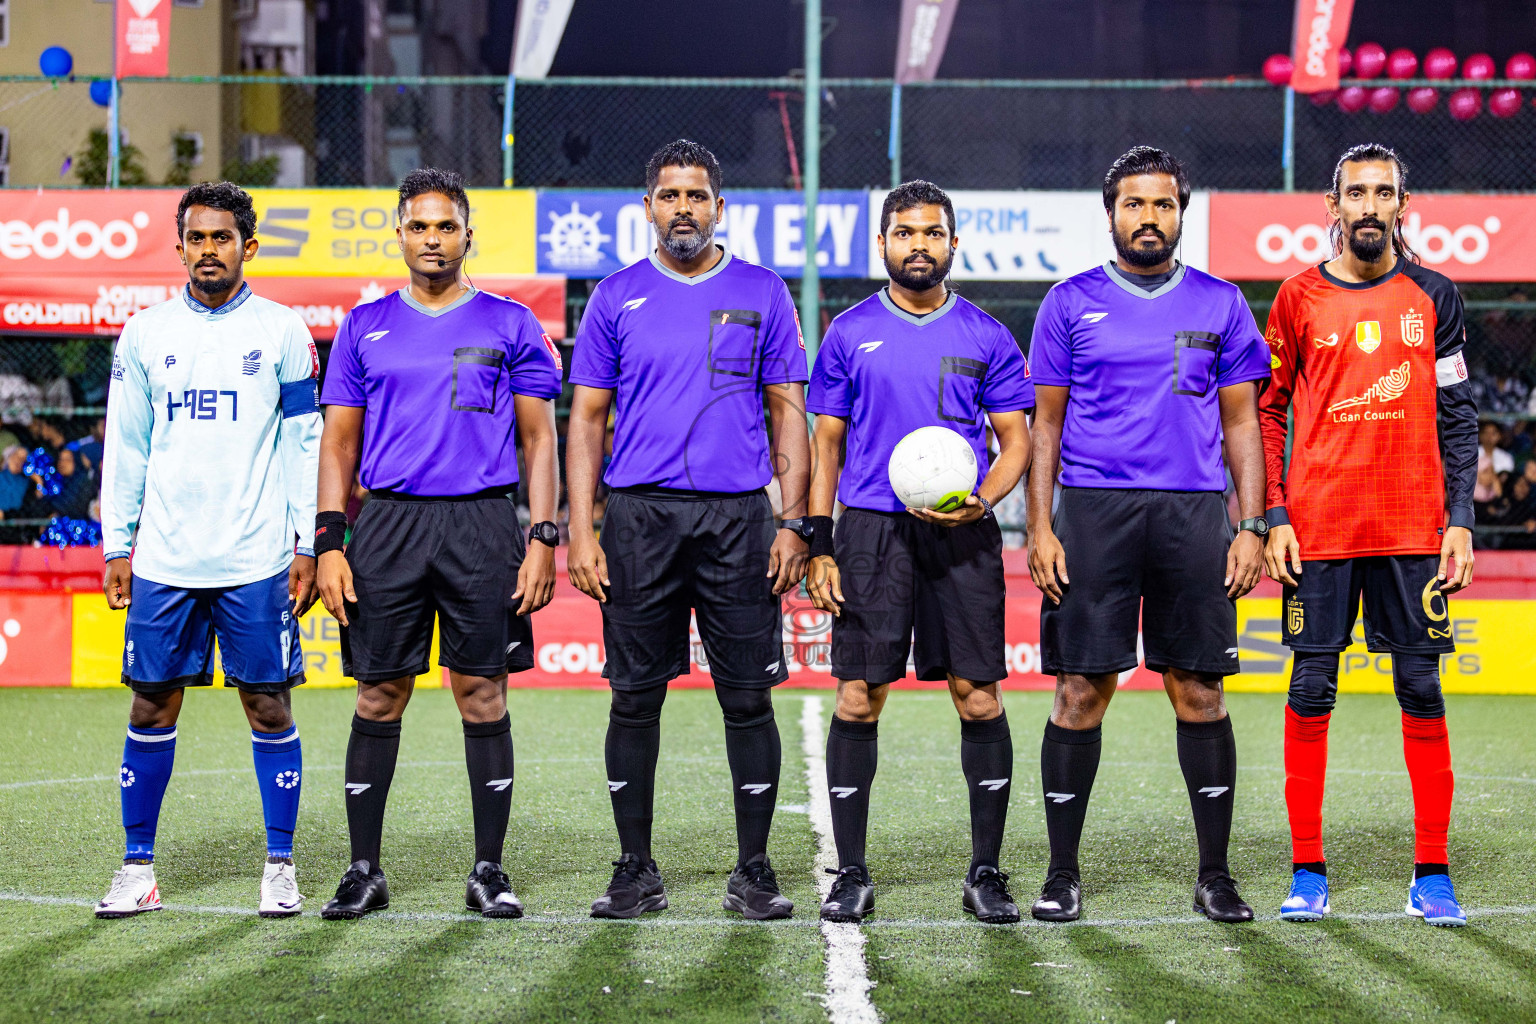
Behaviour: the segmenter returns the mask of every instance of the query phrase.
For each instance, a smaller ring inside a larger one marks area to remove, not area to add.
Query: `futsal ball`
[[[968,441],[954,430],[939,426],[926,426],[910,432],[897,443],[889,459],[888,472],[890,483],[898,498],[909,508],[923,508],[946,513],[958,508],[972,492],[977,482],[978,469],[976,456]]]

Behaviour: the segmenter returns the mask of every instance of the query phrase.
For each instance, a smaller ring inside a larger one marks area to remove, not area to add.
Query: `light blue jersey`
[[[101,505],[106,560],[132,554],[134,575],[157,583],[186,588],[231,587],[267,579],[288,567],[295,552],[312,553],[321,421],[317,398],[318,356],[300,315],[286,306],[258,297],[246,285],[218,310],[202,306],[185,287],[178,296],[130,317],[116,346],[109,397]]]

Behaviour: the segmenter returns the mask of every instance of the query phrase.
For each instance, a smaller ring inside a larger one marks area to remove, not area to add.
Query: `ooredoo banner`
[[[1339,50],[1347,38],[1354,0],[1297,0],[1293,32],[1293,55],[1294,69],[1290,85],[1299,92],[1310,93],[1339,88]]]
[[[1459,282],[1536,280],[1536,195],[1430,194],[1412,195],[1403,222],[1404,238],[1426,265]],[[1210,201],[1210,271],[1216,275],[1235,280],[1269,280],[1285,278],[1333,257],[1328,218],[1321,193],[1212,193]]]

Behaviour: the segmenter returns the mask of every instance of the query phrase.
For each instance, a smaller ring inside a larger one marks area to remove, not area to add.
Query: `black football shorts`
[[[1004,624],[1005,586],[1000,528],[993,517],[955,528],[923,522],[909,513],[848,508],[835,528],[835,555],[845,600],[840,617],[834,620],[831,641],[831,674],[839,680],[862,680],[874,687],[904,678],[910,651],[917,680],[946,680],[948,673],[974,682],[993,683],[1006,677]]]
[[[1364,598],[1364,640],[1372,653],[1452,653],[1455,647],[1447,597],[1439,590],[1439,554],[1364,557],[1334,560],[1303,561],[1297,587],[1284,587],[1282,641],[1293,650],[1311,652],[1340,652],[1348,647]]]
[[[435,618],[440,636],[439,664],[461,674],[488,677],[531,669],[535,661],[530,617],[515,613],[520,601],[511,601],[526,547],[512,497],[504,495],[461,498],[419,498],[375,493],[360,513],[346,552],[358,601],[346,607],[350,625],[341,629],[343,673],[365,683],[426,674]]]
[[[1233,536],[1221,493],[1068,487],[1063,489],[1052,527],[1064,548],[1068,580],[1060,606],[1042,596],[1041,655],[1045,674],[1105,675],[1136,668],[1139,619],[1147,668],[1157,673],[1169,668],[1223,676],[1239,672],[1236,607],[1224,584],[1228,552]]]

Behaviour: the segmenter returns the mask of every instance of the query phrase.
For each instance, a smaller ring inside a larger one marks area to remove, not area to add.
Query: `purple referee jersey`
[[[324,380],[322,404],[365,408],[360,474],[362,486],[422,496],[460,496],[518,484],[514,394],[551,400],[561,392],[560,366],[555,349],[530,309],[508,298],[473,290],[443,309],[430,310],[402,290],[352,309],[335,338]]]
[[[806,356],[794,305],[784,282],[770,270],[724,253],[714,268],[691,279],[663,267],[655,254],[603,280],[594,291],[579,326],[572,361],[570,383],[616,391],[613,454],[604,479],[609,487],[649,486],[715,492],[746,492],[765,487],[772,477],[761,387],[765,385],[807,381]]]
[[[953,291],[939,309],[920,317],[898,307],[883,289],[834,319],[818,352],[806,403],[809,411],[848,419],[845,463],[839,482],[839,499],[848,507],[895,512],[905,508],[889,484],[888,462],[893,448],[910,431],[934,424],[955,430],[968,440],[978,461],[978,482],[985,477],[989,463],[983,413],[1031,410],[1036,403],[1028,365],[1008,328]]]
[[[1110,263],[1061,281],[1048,292],[1037,315],[1029,354],[1035,385],[1070,387],[1061,442],[1061,484],[1072,487],[1221,492],[1225,487],[1218,388],[1270,378],[1269,352],[1239,289],[1231,283],[1182,265],[1168,282],[1150,293],[1121,278]]]

